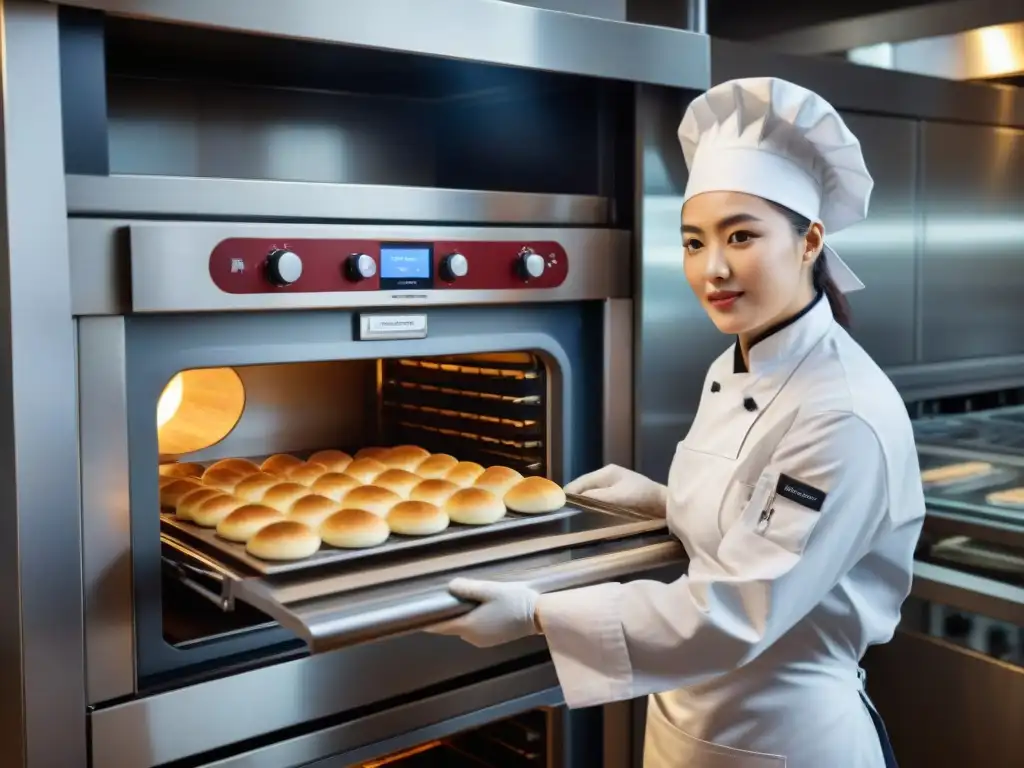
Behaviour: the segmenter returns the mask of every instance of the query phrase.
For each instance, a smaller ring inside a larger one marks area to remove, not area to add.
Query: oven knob
[[[546,265],[543,257],[532,250],[526,249],[520,253],[518,266],[521,274],[524,280],[537,279],[541,277],[545,271]]]
[[[293,284],[298,281],[302,274],[303,268],[302,261],[298,255],[285,249],[273,249],[268,255],[266,263],[266,274],[269,281],[275,285],[283,287]]]
[[[377,265],[374,259],[370,256],[366,254],[354,254],[348,257],[346,264],[346,270],[348,278],[353,281],[357,282],[371,278],[375,276],[377,272]]]
[[[440,270],[442,278],[447,282],[453,282],[458,279],[464,277],[468,274],[468,261],[464,255],[456,252],[448,255],[444,257],[440,265]]]

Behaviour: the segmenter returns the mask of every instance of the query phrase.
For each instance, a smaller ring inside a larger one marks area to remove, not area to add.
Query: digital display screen
[[[431,276],[432,249],[428,246],[405,246],[383,245],[380,251],[380,276],[382,280],[413,281],[428,280]]]

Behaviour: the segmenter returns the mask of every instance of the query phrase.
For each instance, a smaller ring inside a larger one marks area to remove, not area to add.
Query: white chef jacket
[[[649,703],[645,765],[649,768],[877,768],[883,765],[878,738],[861,697],[860,659],[870,645],[890,641],[911,584],[913,555],[926,512],[914,439],[906,408],[889,379],[832,316],[828,302],[820,297],[809,308],[750,347],[748,372],[736,346],[717,359],[708,372],[696,418],[685,440],[679,444],[669,473],[667,523],[690,555],[689,573],[671,584],[649,581],[603,584],[540,597],[540,618],[568,706],[581,707],[653,694]]]

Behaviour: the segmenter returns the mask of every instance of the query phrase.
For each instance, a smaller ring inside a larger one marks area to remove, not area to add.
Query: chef
[[[689,170],[681,217],[683,270],[695,295],[719,330],[736,338],[732,346],[709,367],[694,424],[676,450],[666,485],[613,465],[574,480],[566,491],[665,516],[691,558],[687,574],[674,582],[609,583],[540,596],[524,584],[456,579],[449,587],[456,596],[481,604],[464,616],[430,630],[488,647],[537,633],[545,635],[568,706],[582,707],[649,695],[644,764],[648,768],[869,768],[896,765],[882,723],[866,695],[859,662],[868,647],[891,639],[911,584],[913,555],[925,510],[914,441],[906,409],[892,383],[843,327],[849,319],[843,294],[864,286],[825,242],[825,236],[864,219],[873,185],[858,141],[832,106],[813,92],[778,78],[753,78],[719,84],[691,103],[677,131]]]

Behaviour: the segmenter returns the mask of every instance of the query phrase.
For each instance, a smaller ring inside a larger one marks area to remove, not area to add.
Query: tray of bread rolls
[[[922,480],[926,502],[930,507],[960,511],[1003,520],[1024,521],[1024,469],[1010,464],[1001,464],[994,457],[988,460],[972,457],[959,458],[951,455],[933,454],[919,450]]]
[[[161,520],[165,529],[197,540],[264,575],[296,571],[548,523],[574,515],[583,510],[567,502],[563,488],[543,477],[525,477],[511,468],[460,461],[449,454],[433,454],[414,445],[364,448],[352,455],[336,449],[318,451],[305,458],[281,453],[260,459],[228,458],[209,463],[175,463],[160,465]]]

